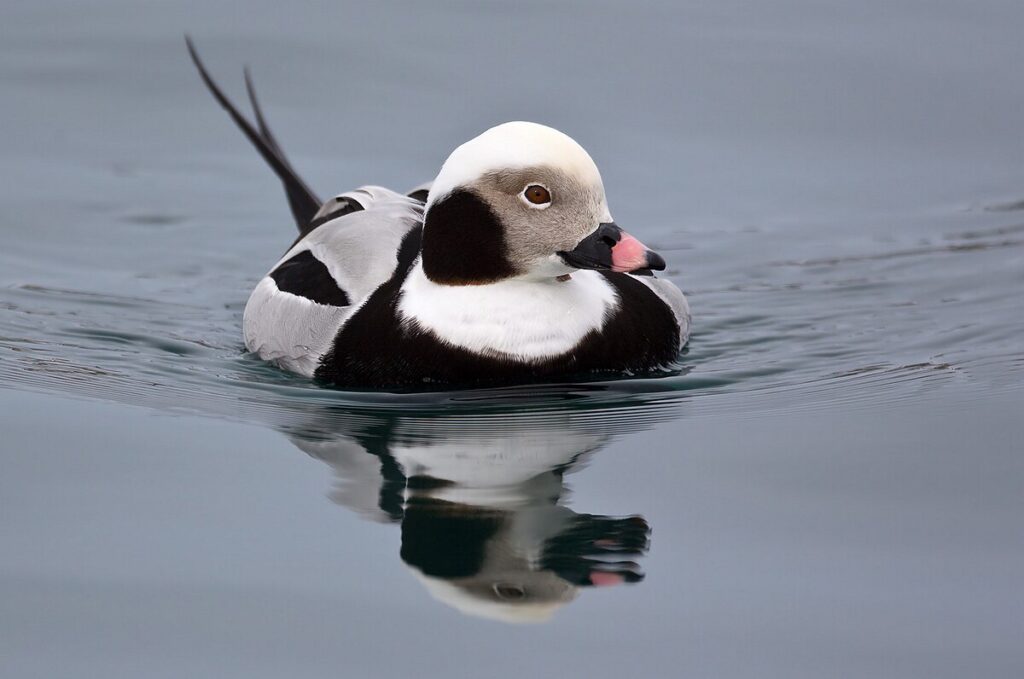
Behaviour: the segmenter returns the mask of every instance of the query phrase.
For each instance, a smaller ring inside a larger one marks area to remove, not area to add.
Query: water
[[[0,23],[0,229],[0,405],[4,432],[0,484],[0,652],[4,676],[773,676],[1012,677],[1024,671],[1024,535],[1021,531],[1024,335],[1024,80],[1019,3],[641,3],[626,13],[618,3],[364,5],[251,3],[244,11],[174,3],[103,2],[6,3]],[[249,290],[293,236],[277,183],[203,90],[187,61],[180,34],[191,30],[213,71],[240,102],[240,64],[251,63],[270,120],[297,167],[323,195],[370,181],[405,188],[429,178],[450,149],[492,123],[520,118],[553,124],[577,138],[599,162],[616,219],[665,256],[693,306],[695,331],[678,376],[434,394],[339,393],[281,373],[244,354],[239,317]]]

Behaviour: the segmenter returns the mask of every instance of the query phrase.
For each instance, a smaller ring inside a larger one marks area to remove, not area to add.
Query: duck
[[[686,296],[672,281],[655,275],[667,262],[613,220],[598,167],[586,150],[568,135],[539,123],[514,121],[492,127],[452,151],[433,180],[405,193],[370,184],[321,201],[294,169],[265,121],[248,68],[243,75],[255,122],[246,118],[213,80],[188,36],[187,49],[206,87],[281,180],[299,235],[256,285],[241,318],[245,346],[252,354],[281,368],[343,389],[412,389],[559,380],[584,375],[651,374],[671,368],[688,340],[691,318]]]

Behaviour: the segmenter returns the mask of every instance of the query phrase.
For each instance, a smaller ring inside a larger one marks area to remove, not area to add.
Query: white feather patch
[[[539,361],[565,354],[573,349],[590,332],[599,331],[618,304],[617,294],[603,276],[593,271],[578,271],[569,281],[510,279],[484,285],[449,286],[433,283],[425,275],[418,260],[403,285],[398,307],[401,319],[431,333],[442,341],[480,355],[511,357],[526,361]]]
[[[319,304],[303,297],[280,291],[271,277],[266,275],[259,283],[250,297],[243,315],[243,331],[246,347],[265,360],[272,362],[285,369],[307,376],[314,374],[320,358],[330,347],[335,335],[352,308]]]

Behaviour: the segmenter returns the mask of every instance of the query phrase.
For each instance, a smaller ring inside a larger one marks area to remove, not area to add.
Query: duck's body
[[[531,123],[510,123],[493,128],[454,151],[431,187],[404,195],[378,187],[364,187],[320,203],[297,177],[266,126],[253,95],[259,129],[251,127],[218,90],[196,57],[203,79],[283,180],[301,236],[254,289],[243,315],[246,348],[286,369],[345,387],[390,388],[542,379],[597,371],[643,372],[665,367],[676,358],[689,333],[689,310],[684,296],[673,283],[653,276],[651,269],[665,266],[662,260],[612,223],[596,167],[583,149],[562,133]]]

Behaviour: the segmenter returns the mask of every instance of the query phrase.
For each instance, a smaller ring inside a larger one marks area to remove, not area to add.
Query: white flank
[[[573,349],[589,332],[601,330],[608,316],[617,308],[618,298],[612,286],[596,271],[578,271],[569,281],[509,279],[486,285],[448,286],[434,283],[424,275],[421,263],[417,261],[403,285],[398,308],[402,321],[428,331],[444,342],[481,355],[515,358],[526,361],[539,361],[565,354]]]
[[[246,347],[263,359],[272,362],[285,369],[307,376],[312,376],[322,355],[329,349],[336,333],[347,315],[351,313],[351,307],[337,307],[315,303],[305,298],[279,291],[273,279],[267,275],[259,283],[250,297],[243,315],[243,331]]]

